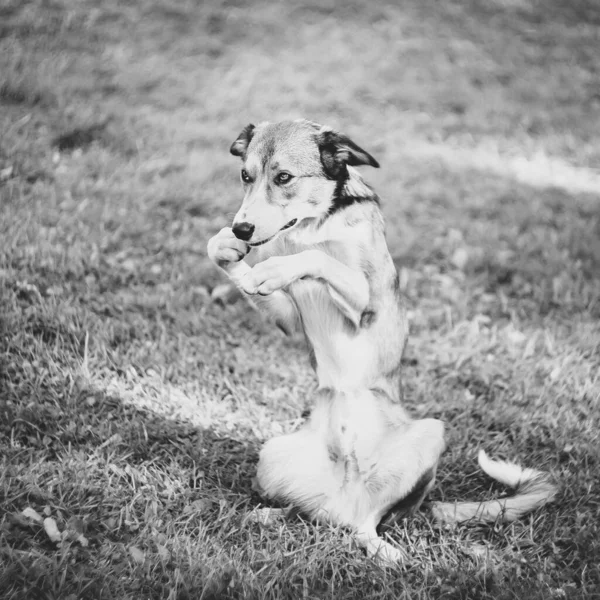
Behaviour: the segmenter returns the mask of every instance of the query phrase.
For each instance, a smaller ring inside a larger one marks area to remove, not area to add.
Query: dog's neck
[[[376,195],[372,189],[365,182],[358,171],[352,167],[347,167],[348,173],[348,177],[343,188],[343,194],[348,197],[362,198],[367,199],[375,199]]]
[[[338,210],[357,202],[365,202],[372,201],[378,203],[379,199],[372,189],[362,178],[358,171],[352,167],[347,166],[347,177],[339,180],[336,186],[332,199],[332,203],[327,214],[332,214]]]

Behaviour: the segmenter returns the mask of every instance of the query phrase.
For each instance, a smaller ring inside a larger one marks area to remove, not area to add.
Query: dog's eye
[[[277,184],[285,184],[289,182],[290,182],[293,177],[290,173],[285,172],[281,172],[276,176],[275,180]]]
[[[252,179],[248,173],[245,169],[242,169],[241,172],[241,176],[242,180],[246,183],[251,183],[252,181]]]

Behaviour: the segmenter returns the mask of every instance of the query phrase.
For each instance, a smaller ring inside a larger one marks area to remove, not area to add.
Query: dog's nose
[[[232,230],[234,234],[237,238],[241,240],[246,241],[250,240],[255,229],[255,225],[245,222],[243,222],[238,224],[234,224]]]

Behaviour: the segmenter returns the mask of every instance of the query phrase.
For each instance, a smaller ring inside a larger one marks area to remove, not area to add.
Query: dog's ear
[[[317,141],[323,165],[327,174],[332,177],[336,178],[344,173],[347,165],[354,166],[369,165],[376,168],[380,166],[373,156],[361,148],[345,135],[329,130],[321,130],[317,137]]]
[[[242,131],[236,139],[232,144],[230,148],[230,153],[235,156],[244,157],[246,153],[247,148],[254,134],[255,125],[249,123]]]

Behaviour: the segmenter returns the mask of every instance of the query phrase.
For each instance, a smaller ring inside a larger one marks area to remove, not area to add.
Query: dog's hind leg
[[[384,565],[404,560],[404,553],[386,542],[377,535],[377,527],[383,517],[396,506],[400,506],[402,511],[407,514],[417,509],[434,484],[437,465],[440,457],[445,448],[443,422],[433,419],[423,419],[411,423],[407,429],[401,429],[388,435],[382,442],[369,472],[365,478],[365,484],[371,499],[371,510],[361,523],[357,523],[356,531],[359,544],[366,548],[367,553]]]
[[[391,527],[399,521],[414,514],[420,507],[426,497],[434,486],[435,482],[436,469],[434,468],[424,473],[413,489],[408,495],[397,502],[387,511],[380,521],[378,529],[383,531]]]
[[[413,497],[416,502],[420,502],[421,493],[412,496],[416,490],[427,486],[433,477],[440,457],[445,449],[444,424],[436,419],[422,419],[410,423],[407,428],[400,428],[389,433],[378,447],[371,466],[366,477],[366,486],[369,491],[382,499],[393,501],[394,504],[408,497]]]
[[[310,516],[316,515],[333,491],[334,465],[330,459],[327,448],[320,437],[314,432],[306,428],[297,432],[271,439],[263,447],[260,453],[256,481],[260,493],[269,498],[292,504]]]

